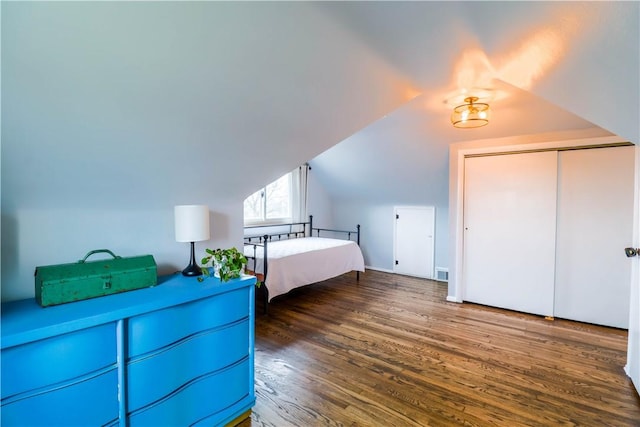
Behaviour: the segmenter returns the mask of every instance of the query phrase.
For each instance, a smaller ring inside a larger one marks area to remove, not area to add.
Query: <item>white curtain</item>
[[[303,222],[308,220],[308,213],[307,209],[308,197],[308,183],[309,165],[305,163],[299,167],[292,171],[292,201],[293,205],[292,208],[293,222]]]

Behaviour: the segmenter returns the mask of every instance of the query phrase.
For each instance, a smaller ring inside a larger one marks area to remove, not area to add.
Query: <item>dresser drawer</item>
[[[206,330],[234,322],[248,317],[249,297],[249,288],[243,288],[194,302],[184,304],[138,316],[132,317],[128,322],[128,354],[129,358],[135,357],[175,343],[184,337]]]
[[[236,363],[249,355],[249,323],[248,318],[230,325],[212,329],[185,338],[176,343],[127,362],[127,393],[130,411],[135,410],[172,394],[192,381],[214,373]]]
[[[2,350],[1,379],[2,400],[14,395],[58,383],[71,381],[75,378],[86,376],[109,367],[115,367],[116,361],[116,333],[115,322],[94,327]]]
[[[104,425],[118,419],[119,414],[118,393],[118,378],[117,371],[115,367],[108,371],[86,380],[82,380],[50,391],[34,393],[21,399],[11,400],[7,403],[3,402],[1,410],[1,425],[6,426],[62,426],[66,427],[77,426]]]
[[[197,380],[151,406],[145,408],[141,410],[130,413],[129,423],[130,427],[145,426],[182,426],[191,425],[205,418],[221,412],[249,395],[250,369],[250,363],[248,357],[241,362],[213,375],[208,375]]]
[[[254,383],[254,299],[255,277],[245,277],[222,284],[216,277],[199,284],[195,278],[176,274],[158,279],[159,286],[46,308],[41,308],[33,298],[3,303],[0,312],[1,351],[0,356],[0,426],[121,426],[125,425],[180,426],[198,423],[208,426],[223,424],[245,412],[255,403]]]

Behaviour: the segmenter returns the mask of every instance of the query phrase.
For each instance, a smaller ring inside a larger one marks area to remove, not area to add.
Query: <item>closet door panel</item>
[[[617,147],[559,152],[557,257],[554,316],[558,317],[621,328],[628,328],[631,263],[624,257],[623,248],[631,243],[632,235],[634,179],[634,147]]]
[[[464,300],[504,308],[542,315],[553,314],[557,178],[557,152],[539,152],[465,158],[464,245],[463,278],[465,286]]]

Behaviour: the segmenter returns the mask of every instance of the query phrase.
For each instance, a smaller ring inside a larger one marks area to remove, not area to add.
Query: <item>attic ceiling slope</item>
[[[484,48],[491,75],[523,90],[527,90],[544,99],[603,128],[636,142],[640,131],[637,122],[640,112],[640,70],[639,66],[640,44],[640,4],[636,2],[516,2],[507,6],[501,3],[500,12],[493,14],[494,25],[478,26],[478,37]],[[469,5],[477,22],[487,22],[489,11],[495,12],[495,3]],[[611,106],[621,106],[617,110]]]
[[[452,93],[489,84],[497,78],[545,99],[612,132],[638,143],[638,124],[639,108],[640,2],[464,2],[323,2],[322,7],[371,47],[378,55],[416,83],[423,93],[429,95],[432,104],[437,104]]]
[[[552,72],[542,78],[532,87],[533,92],[636,144],[640,144],[640,2],[635,1],[627,2],[612,1],[579,3],[569,9],[573,4],[569,3],[560,20],[555,23],[561,26],[566,25],[565,21],[572,16],[576,27],[571,37],[566,54]]]
[[[594,48],[580,44],[579,30],[591,31],[583,18],[599,11],[601,6],[578,3],[561,6],[551,3],[454,2],[450,3],[428,2],[407,3],[375,2],[371,3],[332,3],[322,6],[339,22],[367,43],[379,56],[413,79],[423,91],[421,95],[313,159],[314,172],[334,199],[354,199],[388,203],[410,203],[439,202],[446,207],[447,189],[448,146],[453,142],[598,128],[597,123],[586,120],[569,109],[553,103],[533,90],[562,66],[573,66],[565,60],[573,50],[589,52]],[[489,85],[493,112],[493,121],[484,128],[464,130],[454,129],[449,122],[451,107],[446,96],[462,88]],[[580,73],[567,77],[566,84],[580,82]],[[413,59],[421,53],[430,59],[429,63]],[[602,43],[601,37],[591,33],[590,38]],[[599,83],[605,87],[616,83],[605,80]],[[603,19],[610,24],[611,15],[603,14]],[[594,63],[591,69],[608,68]],[[562,81],[554,91],[562,93]],[[597,117],[606,123],[607,113]]]
[[[409,80],[311,3],[262,2],[2,2],[3,125],[2,174],[3,208],[99,205],[131,206],[169,205],[176,200],[239,199],[337,143],[412,98],[416,93]]]

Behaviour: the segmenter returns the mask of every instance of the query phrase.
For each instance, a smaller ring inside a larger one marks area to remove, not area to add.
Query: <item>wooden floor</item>
[[[251,417],[240,426],[451,426],[640,426],[640,399],[623,369],[626,362],[626,331],[560,320],[550,321],[540,317],[469,304],[446,303],[446,284],[368,270],[357,283],[354,273],[296,290],[273,301],[266,316],[260,314],[256,320],[256,403]]]

